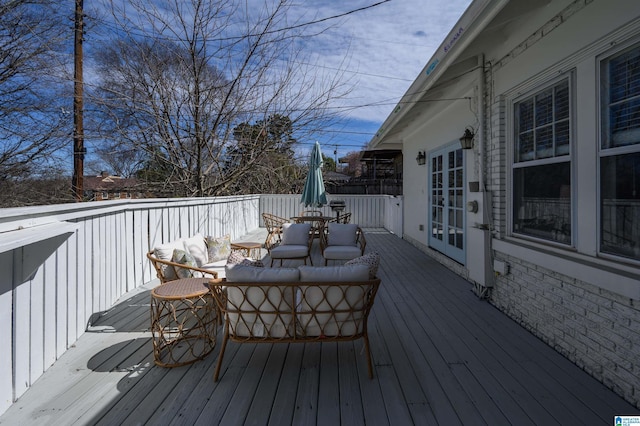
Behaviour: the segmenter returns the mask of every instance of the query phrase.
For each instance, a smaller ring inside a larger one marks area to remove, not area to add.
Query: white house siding
[[[499,240],[493,243],[494,257],[510,265],[510,273],[496,277],[491,302],[522,324],[550,345],[635,405],[640,407],[640,285],[637,265],[596,258],[598,243],[597,191],[598,104],[597,57],[611,52],[612,45],[626,42],[633,38],[639,43],[638,3],[634,1],[598,1],[589,2],[553,2],[553,6],[560,9],[555,15],[541,13],[534,21],[539,28],[532,34],[529,27],[516,21],[508,37],[522,42],[501,58],[499,52],[486,54],[487,59],[495,62],[490,76],[493,92],[490,121],[493,129],[489,162],[490,189],[495,193],[494,222]],[[510,235],[510,194],[511,122],[513,101],[519,94],[540,87],[558,75],[570,71],[574,88],[572,182],[574,209],[573,214],[575,242],[571,249],[525,241]]]
[[[598,190],[599,101],[598,60],[624,45],[640,43],[640,12],[638,0],[569,0],[539,1],[511,0],[474,40],[459,39],[457,43],[466,43],[449,70],[434,82],[425,98],[454,99],[445,103],[416,104],[402,119],[385,126],[385,132],[373,145],[384,149],[386,144],[402,143],[404,158],[405,238],[474,283],[492,287],[489,301],[588,372],[640,408],[640,263],[598,254]],[[554,79],[570,73],[572,118],[571,175],[573,241],[566,245],[519,237],[511,232],[511,163],[513,156],[513,104],[519,97],[541,89]],[[467,201],[475,199],[481,204],[479,214],[466,213],[467,252],[464,264],[457,263],[428,247],[426,223],[429,207],[427,180],[429,165],[419,166],[413,159],[419,151],[437,149],[460,137],[466,125],[477,126],[478,111],[473,105],[483,105],[485,115],[475,147],[466,153],[467,181],[484,180],[486,190],[483,194],[466,192]],[[474,72],[453,72],[457,66],[475,56],[484,58],[484,77]],[[491,246],[482,237],[486,232],[473,227],[474,223],[491,223]],[[494,260],[509,265],[505,275],[493,271]],[[458,99],[466,96],[475,98],[466,104]],[[417,230],[424,222],[425,232]],[[484,161],[484,175],[479,171]],[[455,74],[461,77],[449,80]]]

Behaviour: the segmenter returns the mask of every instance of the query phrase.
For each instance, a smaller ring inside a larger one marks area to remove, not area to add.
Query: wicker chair
[[[313,236],[310,224],[296,224],[288,223],[283,225],[283,229],[281,241],[276,241],[275,234],[270,234],[267,238],[265,245],[269,253],[271,260],[271,266],[273,266],[274,260],[279,259],[281,267],[284,259],[299,259],[304,260],[305,266],[307,257],[311,265],[313,264],[311,258],[311,248],[313,240]]]
[[[282,228],[285,223],[290,223],[287,219],[268,213],[262,213],[263,221],[267,230],[268,235],[264,246],[271,238],[275,238],[279,243],[281,240]]]
[[[344,214],[340,214],[337,219],[337,223],[347,224],[350,223],[351,219],[352,213],[342,213]]]
[[[360,227],[354,224],[330,223],[321,234],[320,245],[325,262],[326,267],[329,260],[340,261],[344,261],[353,259],[363,255],[366,247],[366,241],[364,233]]]

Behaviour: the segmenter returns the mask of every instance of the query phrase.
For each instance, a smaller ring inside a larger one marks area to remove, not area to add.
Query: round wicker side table
[[[215,302],[207,285],[209,280],[202,278],[187,278],[168,282],[153,289],[151,293],[151,326],[154,360],[157,365],[165,367],[176,367],[192,363],[205,357],[215,348],[217,333],[217,319]]]

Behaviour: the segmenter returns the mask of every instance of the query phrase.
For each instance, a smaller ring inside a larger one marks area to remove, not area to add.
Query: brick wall
[[[638,302],[569,277],[542,268],[534,264],[498,252],[495,257],[510,264],[510,273],[497,278],[491,297],[491,303],[576,364],[617,393],[640,408],[640,308]]]

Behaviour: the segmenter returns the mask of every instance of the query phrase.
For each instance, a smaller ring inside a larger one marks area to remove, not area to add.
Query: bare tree
[[[59,17],[57,2],[45,0],[0,0],[0,142],[0,184],[6,189],[18,180],[46,174],[52,167],[60,162],[60,149],[69,139],[70,129],[64,125],[69,122],[70,98],[64,98],[65,91],[70,90],[70,81],[65,73],[61,53],[64,32],[68,30],[68,25]]]
[[[297,138],[306,138],[335,117],[328,113],[327,103],[349,92],[340,75],[322,76],[303,64],[310,62],[303,56],[305,39],[316,34],[309,32],[310,27],[287,21],[288,2],[282,1],[244,9],[251,2],[204,0],[171,0],[153,1],[133,0],[126,3],[128,9],[124,10],[110,3],[118,37],[100,49],[96,59],[101,82],[92,99],[101,112],[100,136],[123,149],[144,153],[146,164],[162,165],[163,173],[153,175],[165,177],[164,185],[179,196],[207,196],[234,192],[247,175],[265,172],[264,156],[270,154],[269,144],[275,140],[255,131],[239,136],[237,129],[243,123],[266,124],[276,115],[287,117]]]

